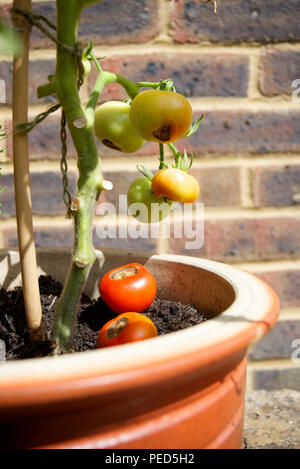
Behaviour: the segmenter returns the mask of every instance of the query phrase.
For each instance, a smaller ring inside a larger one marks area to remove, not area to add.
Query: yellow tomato
[[[148,90],[138,94],[131,103],[130,116],[131,121],[138,134],[145,140],[163,143],[172,142],[184,137],[190,128],[192,123],[192,109],[188,100],[181,94],[174,92],[158,90]]]
[[[179,169],[171,168],[161,169],[158,173],[156,173],[152,180],[152,192],[158,197],[164,197],[177,202],[184,203],[191,203],[195,201],[199,195],[200,189],[198,182],[194,177]]]

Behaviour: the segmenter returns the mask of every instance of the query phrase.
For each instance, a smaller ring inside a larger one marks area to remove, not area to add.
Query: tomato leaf
[[[137,168],[140,173],[147,179],[151,182],[154,176],[152,172],[143,166],[141,165],[142,166],[137,165]]]
[[[191,168],[194,160],[194,156],[193,152],[191,152],[190,157],[190,162],[188,167],[186,171],[188,172]]]
[[[184,137],[185,138],[186,138],[194,134],[198,129],[203,118],[204,118],[204,114],[202,114],[199,119],[195,122],[187,133]]]
[[[181,165],[181,169],[186,172],[189,165],[188,155],[187,154],[186,149],[184,149],[183,162],[182,167]]]

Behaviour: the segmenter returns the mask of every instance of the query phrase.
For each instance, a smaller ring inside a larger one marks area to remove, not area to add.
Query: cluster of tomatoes
[[[110,101],[99,106],[95,114],[95,133],[98,139],[105,145],[116,150],[127,153],[135,152],[141,148],[146,141],[157,142],[161,144],[169,144],[186,136],[191,128],[193,115],[190,103],[184,96],[176,92],[157,89],[140,92],[130,104],[126,102]],[[167,215],[173,202],[188,203],[194,202],[199,194],[199,185],[196,179],[187,173],[187,168],[175,167],[169,167],[165,164],[155,175],[137,178],[130,186],[127,194],[129,209],[134,203],[144,204],[147,210],[146,215],[140,214],[136,217],[143,222],[159,221]],[[151,211],[152,204],[164,204],[166,209],[158,212],[155,220]]]
[[[142,313],[151,305],[156,295],[157,289],[155,278],[147,268],[137,263],[132,263],[127,265],[114,269],[105,274],[100,283],[99,288],[101,297],[111,310],[118,314],[115,318],[105,324],[99,332],[97,344],[99,348],[124,344],[142,340],[157,336],[157,331],[153,322]]]

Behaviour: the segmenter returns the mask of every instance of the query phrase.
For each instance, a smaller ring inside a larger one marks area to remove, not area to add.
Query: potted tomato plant
[[[103,178],[96,140],[121,152],[134,152],[143,145],[145,140],[157,142],[159,150],[158,170],[155,175],[140,165],[141,177],[128,190],[129,206],[142,202],[149,210],[153,201],[164,206],[163,216],[167,216],[173,202],[192,203],[199,195],[199,184],[189,173],[193,158],[179,152],[173,142],[190,135],[198,129],[203,115],[193,126],[191,105],[186,98],[176,92],[171,79],[155,83],[130,81],[125,77],[103,70],[93,51],[93,43],[84,47],[78,42],[77,30],[83,8],[97,2],[93,0],[58,0],[57,7],[56,35],[51,34],[57,45],[56,69],[49,81],[38,89],[38,97],[56,94],[58,103],[32,123],[19,124],[18,131],[26,134],[53,110],[62,109],[62,140],[65,145],[65,125],[69,129],[78,157],[79,176],[76,197],[71,201],[65,184],[67,209],[74,222],[74,245],[72,253],[64,249],[40,249],[37,254],[39,273],[46,273],[64,284],[64,288],[55,309],[55,319],[48,356],[0,365],[0,422],[5,431],[0,443],[4,447],[113,448],[240,448],[242,441],[246,362],[247,348],[271,328],[278,314],[278,300],[273,291],[257,278],[228,266],[214,262],[190,257],[106,251],[98,252],[93,247],[91,234],[96,203],[102,191],[112,189],[112,185]],[[98,339],[99,350],[73,354],[73,328],[83,290],[93,299],[99,296],[99,281],[102,298],[117,315],[101,329]],[[193,306],[206,314],[209,320],[202,324],[157,337],[157,331],[150,319],[140,314],[152,303],[156,293],[159,299]],[[18,252],[1,252],[0,281],[11,288],[18,285],[16,270],[7,267],[19,264]],[[124,103],[110,102],[96,107],[104,86],[116,82],[126,90],[129,99]],[[98,75],[87,105],[81,103],[79,91],[85,73],[89,73],[91,63],[97,68]],[[13,12],[35,26],[42,20],[49,25],[49,20],[34,16],[28,11],[16,7]],[[136,215],[143,222],[160,221],[162,212],[156,212],[154,221],[151,210]],[[168,165],[164,157],[164,145],[170,146],[174,156],[174,165]],[[41,333],[37,340],[44,342]]]

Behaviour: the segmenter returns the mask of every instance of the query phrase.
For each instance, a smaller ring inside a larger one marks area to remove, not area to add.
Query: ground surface
[[[300,449],[300,392],[293,390],[282,390],[269,392],[269,391],[260,390],[248,393],[246,404],[245,423],[245,430],[244,434],[245,442],[246,449]]]

